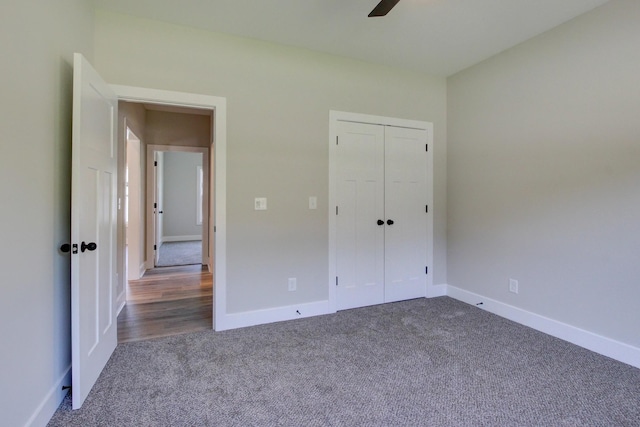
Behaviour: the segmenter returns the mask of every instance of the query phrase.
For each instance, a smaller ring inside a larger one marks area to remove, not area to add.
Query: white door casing
[[[71,276],[72,362],[72,379],[73,409],[80,408],[117,345],[117,329],[115,299],[116,277],[117,199],[117,97],[81,54],[74,54],[74,63],[72,145]]]
[[[329,225],[330,229],[329,250],[329,304],[336,310],[427,296],[432,280],[433,227],[432,148],[433,129],[431,123],[332,111],[330,117],[330,156]],[[375,182],[381,182],[377,195],[364,198],[366,183],[372,183],[370,176],[376,176]],[[372,287],[366,277],[382,270],[381,287]],[[359,191],[354,192],[355,174],[361,174]],[[374,204],[366,200],[383,200],[381,208],[373,208]],[[358,146],[351,153],[348,146]],[[372,222],[371,215],[375,212],[376,219]],[[376,174],[374,165],[380,163]],[[368,283],[372,292],[366,293]],[[378,219],[385,222],[378,226]],[[331,211],[337,207],[338,212]]]

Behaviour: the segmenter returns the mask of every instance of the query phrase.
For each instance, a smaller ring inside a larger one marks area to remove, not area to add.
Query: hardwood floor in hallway
[[[118,343],[144,340],[190,332],[212,329],[212,297],[213,293],[212,276],[204,265],[185,266],[157,268],[146,272],[141,279],[129,282],[126,305],[118,316]]]

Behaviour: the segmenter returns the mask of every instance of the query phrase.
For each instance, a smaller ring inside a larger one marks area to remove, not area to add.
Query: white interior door
[[[385,214],[386,218],[385,233],[385,302],[399,301],[426,296],[427,275],[425,270],[427,266],[427,223],[428,217],[427,208],[428,200],[427,177],[427,131],[414,129],[386,126],[385,131]]]
[[[155,177],[154,184],[155,200],[154,210],[155,218],[155,240],[154,247],[155,251],[154,256],[154,267],[158,264],[160,253],[160,248],[163,242],[163,215],[164,175],[164,159],[163,152],[157,151],[155,153],[155,161],[154,165]]]
[[[384,226],[377,221],[384,221],[384,130],[383,126],[346,122],[338,122],[338,132],[336,169],[337,179],[336,255],[337,291],[337,306],[338,310],[377,304],[384,302]]]
[[[72,202],[71,225],[72,253],[71,259],[72,377],[73,409],[80,408],[117,345],[117,326],[115,309],[117,214],[117,158],[116,154],[117,110],[117,99],[109,87],[85,59],[79,54],[74,54],[72,170]]]

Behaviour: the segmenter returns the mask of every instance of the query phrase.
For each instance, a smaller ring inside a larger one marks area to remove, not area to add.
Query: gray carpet
[[[640,370],[514,323],[447,297],[417,300],[345,311],[330,315],[222,332],[210,331],[119,345],[81,410],[72,411],[67,397],[51,421],[50,426],[640,426]]]
[[[159,252],[159,259],[156,265],[158,267],[177,266],[181,265],[202,264],[202,241],[181,241],[179,242],[165,242],[161,244]]]

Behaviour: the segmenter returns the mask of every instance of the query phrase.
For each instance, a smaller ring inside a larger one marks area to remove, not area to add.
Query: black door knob
[[[394,221],[390,219],[388,221],[387,219],[387,224],[389,225],[393,225],[394,223]]]
[[[69,243],[65,243],[60,246],[60,251],[64,253],[66,253],[70,252],[71,249],[71,245]]]
[[[87,244],[83,241],[81,244],[81,252],[85,253],[85,250],[93,251],[97,248],[97,244],[93,242],[91,242]]]
[[[384,221],[379,219],[378,221],[377,219],[377,225],[381,226],[382,225],[384,224]]]
[[[160,212],[159,210],[159,214],[163,214],[163,213],[162,209]]]

